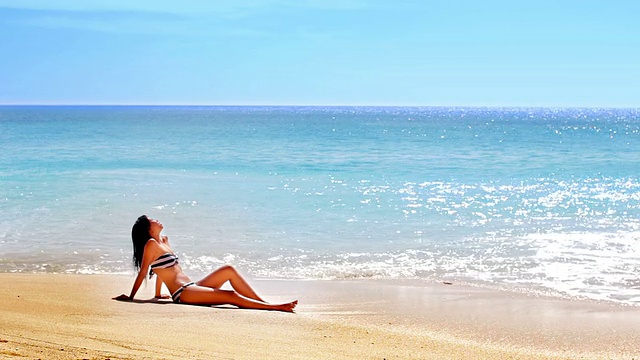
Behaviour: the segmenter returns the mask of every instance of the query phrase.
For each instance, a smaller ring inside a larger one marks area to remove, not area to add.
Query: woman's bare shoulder
[[[145,253],[149,252],[150,253],[156,252],[159,249],[160,245],[156,239],[152,238],[150,238],[145,245]]]
[[[172,251],[167,241],[160,241],[156,239],[152,238],[151,237],[145,246],[145,253],[149,252],[148,253],[156,255],[160,255],[167,252],[172,252]]]

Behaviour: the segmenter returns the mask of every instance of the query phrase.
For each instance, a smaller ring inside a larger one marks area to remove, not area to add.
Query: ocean
[[[284,279],[378,279],[432,283],[444,281],[529,294],[609,302],[640,307],[640,109],[453,108],[446,107],[308,107],[1,106],[0,111],[0,272],[110,274],[133,274],[130,228],[142,213],[160,219],[186,273],[198,277],[225,263],[233,264],[250,277]]]

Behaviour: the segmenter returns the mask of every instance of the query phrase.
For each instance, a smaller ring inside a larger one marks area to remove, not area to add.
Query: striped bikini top
[[[153,270],[157,268],[169,268],[174,266],[178,263],[178,259],[177,255],[170,253],[165,253],[160,256],[152,263],[150,265],[149,277],[151,278],[154,273]]]

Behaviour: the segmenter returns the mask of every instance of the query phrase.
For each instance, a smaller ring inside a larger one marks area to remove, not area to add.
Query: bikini
[[[171,253],[165,253],[158,257],[150,266],[149,277],[151,278],[154,273],[153,270],[159,268],[169,268],[174,266],[178,264],[178,258],[175,254]],[[174,303],[180,303],[180,298],[181,294],[186,287],[190,286],[195,284],[195,282],[189,282],[184,284],[177,290],[171,295]]]
[[[181,294],[186,287],[190,286],[195,284],[195,282],[189,282],[183,285],[171,295],[174,303],[180,303],[180,298]]]
[[[151,278],[154,273],[153,270],[159,268],[169,268],[175,266],[178,262],[178,258],[175,254],[171,253],[165,253],[160,256],[150,265],[149,278]]]

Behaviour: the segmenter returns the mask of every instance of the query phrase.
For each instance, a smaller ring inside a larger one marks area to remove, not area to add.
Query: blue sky
[[[56,1],[0,0],[0,104],[178,104],[241,105],[352,105],[640,107],[640,1],[548,0],[427,1],[303,0],[164,1],[74,0]]]

